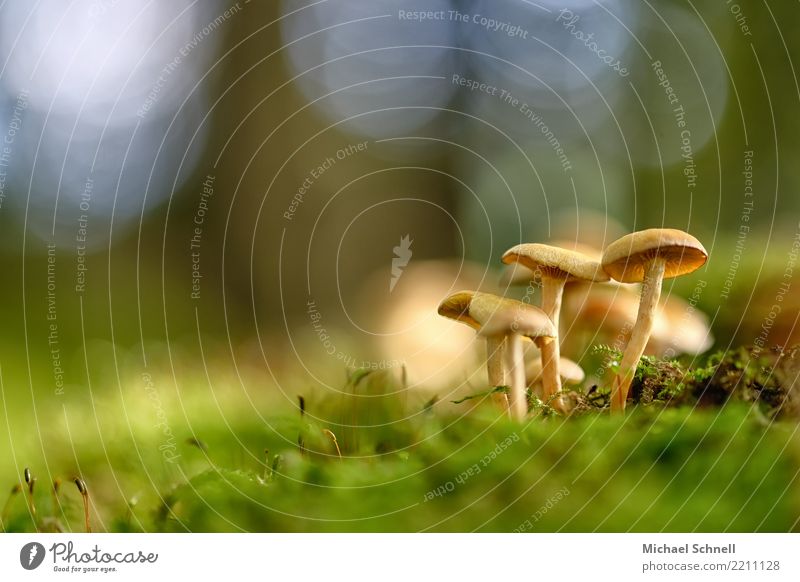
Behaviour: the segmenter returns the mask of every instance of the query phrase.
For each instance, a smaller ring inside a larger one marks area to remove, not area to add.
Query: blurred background
[[[87,404],[99,392],[123,393],[131,384],[143,399],[144,377],[160,377],[162,397],[229,388],[248,398],[267,389],[291,400],[302,389],[337,390],[348,367],[407,368],[408,383],[448,390],[480,382],[471,331],[439,320],[434,308],[449,291],[474,287],[519,297],[527,291],[500,286],[500,254],[517,242],[569,241],[599,249],[626,232],[660,225],[689,231],[702,241],[712,257],[702,271],[665,285],[665,295],[684,299],[683,313],[705,312],[699,350],[759,342],[769,345],[794,341],[798,302],[794,270],[800,219],[796,160],[800,152],[800,88],[794,66],[800,56],[800,24],[793,3],[604,0],[262,1],[198,1],[45,0],[5,3],[0,10],[0,268],[2,279],[0,358],[5,403],[19,403],[14,435],[43,408]],[[579,360],[589,344],[606,338],[589,336],[571,356]]]

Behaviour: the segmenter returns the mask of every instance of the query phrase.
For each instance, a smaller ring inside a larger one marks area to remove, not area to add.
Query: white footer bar
[[[317,580],[321,582],[393,581],[420,582],[431,580],[545,580],[548,575],[560,580],[696,580],[767,581],[800,580],[800,534],[429,534],[415,535],[393,534],[7,534],[0,536],[0,580],[98,579],[107,580],[165,580],[180,576],[200,575],[202,580]]]

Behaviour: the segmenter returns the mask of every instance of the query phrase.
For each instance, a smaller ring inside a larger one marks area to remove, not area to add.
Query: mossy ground
[[[647,359],[638,371],[628,415],[612,418],[603,407],[603,388],[588,387],[573,396],[581,406],[569,418],[546,411],[522,425],[498,417],[478,399],[463,404],[466,415],[444,413],[425,399],[408,396],[381,373],[354,373],[340,394],[332,398],[306,393],[306,413],[275,409],[254,415],[251,407],[235,408],[236,395],[181,400],[185,416],[169,418],[176,446],[172,463],[163,454],[164,435],[147,423],[130,424],[137,413],[147,417],[152,411],[130,409],[127,419],[113,414],[115,397],[95,399],[103,426],[67,427],[57,412],[40,420],[40,439],[15,440],[4,466],[6,492],[21,479],[22,468],[29,465],[38,479],[34,492],[37,520],[32,518],[23,492],[11,496],[3,521],[6,531],[83,530],[82,500],[68,478],[80,473],[91,492],[93,528],[98,531],[662,531],[800,531],[800,433],[793,409],[794,352],[754,354],[747,350],[737,350],[695,366]],[[57,499],[51,491],[52,476],[64,479]],[[343,458],[339,457],[330,432],[334,433]]]

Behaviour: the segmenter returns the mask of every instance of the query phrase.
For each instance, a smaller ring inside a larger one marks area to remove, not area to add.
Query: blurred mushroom
[[[562,339],[562,352],[568,349],[573,353],[580,353],[590,344],[609,344],[614,348],[622,350],[626,344],[637,318],[639,295],[635,287],[618,284],[606,285],[590,285],[584,294],[573,294],[565,298],[562,314],[562,321],[569,334]],[[655,317],[653,329],[644,353],[664,357],[672,357],[679,354],[697,355],[708,350],[714,344],[707,316],[681,298],[673,295],[661,298]],[[582,335],[590,336],[581,341],[574,341]]]
[[[621,362],[619,372],[614,380],[611,397],[611,408],[613,412],[624,412],[628,391],[652,330],[663,279],[689,274],[704,264],[709,256],[701,243],[691,235],[675,229],[649,229],[627,235],[610,244],[603,254],[602,265],[606,273],[615,280],[626,283],[641,282],[642,287],[638,314]]]
[[[547,245],[534,243],[518,245],[508,250],[501,258],[505,264],[519,263],[531,270],[542,282],[542,292],[541,307],[552,321],[556,332],[558,332],[562,298],[565,284],[569,281],[598,282],[607,281],[608,277],[601,268],[599,262],[582,253]],[[543,381],[544,398],[549,401],[560,389],[560,379],[557,371],[560,358],[560,348],[558,334],[554,341],[543,343],[541,347],[542,351],[543,369],[548,367],[547,361],[556,369],[552,381]]]
[[[503,268],[499,281],[500,286],[503,288],[511,286],[524,286],[531,285],[536,279],[535,273],[530,269],[518,263],[513,263],[515,264],[507,265]]]
[[[556,333],[552,322],[542,310],[516,301],[517,305],[505,305],[500,309],[496,309],[480,329],[479,334],[487,338],[507,338],[506,355],[506,365],[511,377],[511,388],[509,398],[509,408],[512,418],[519,420],[525,419],[528,410],[525,389],[525,369],[521,336],[529,337],[537,343],[554,341]],[[543,366],[552,366],[552,362],[543,362]],[[543,377],[551,378],[552,374],[543,374]]]
[[[579,385],[585,380],[585,374],[583,370],[577,363],[566,357],[561,357],[559,361],[559,372],[563,385]],[[542,377],[542,366],[540,360],[533,360],[526,365],[526,377],[527,383],[532,389],[540,385]]]
[[[390,293],[387,289],[387,274],[385,269],[377,272],[367,280],[362,289],[358,303],[360,307],[359,315],[371,333],[370,338],[377,349],[375,354],[379,361],[395,365],[401,362],[405,364],[409,385],[416,389],[452,390],[480,366],[482,349],[473,333],[455,322],[436,316],[436,310],[443,296],[461,288],[477,288],[481,283],[485,268],[469,263],[439,260],[423,261],[411,262],[404,271],[399,283]]]
[[[656,320],[648,348],[651,353],[670,358],[680,354],[686,354],[695,356],[707,351],[713,344],[714,340],[707,316],[690,303],[675,295],[671,295],[666,297],[662,297],[657,309]]]
[[[587,207],[573,207],[554,212],[551,218],[551,227],[550,231],[552,240],[571,241],[575,244],[587,245],[596,248],[605,248],[608,244],[624,235],[628,230],[606,210],[600,211]],[[574,248],[568,245],[557,245],[566,248]]]
[[[562,350],[574,355],[582,353],[588,345],[606,343],[622,349],[636,320],[639,298],[638,294],[631,288],[613,282],[613,284],[587,285],[582,293],[572,293],[565,297],[562,313],[564,323],[565,335],[562,342]]]

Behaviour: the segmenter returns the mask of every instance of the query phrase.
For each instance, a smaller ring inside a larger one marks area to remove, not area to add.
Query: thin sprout
[[[301,430],[298,436],[298,444],[301,455],[305,455],[306,452],[303,431]],[[298,398],[301,420],[305,415],[305,399],[301,394]]]
[[[335,447],[340,460],[342,460],[342,454],[336,437],[334,433],[328,429],[323,429],[322,432],[331,438]]]
[[[127,507],[125,517],[125,521],[128,528],[132,528],[132,523],[134,516],[134,510],[138,503],[139,499],[137,493],[127,501]]]
[[[84,506],[84,513],[85,529],[86,533],[91,533],[91,529],[89,511],[89,495],[88,490],[84,481],[80,477],[75,477],[74,482],[80,494],[81,494]]]
[[[5,533],[5,523],[7,523],[9,510],[14,498],[20,493],[22,489],[20,484],[18,483],[13,486],[5,503],[3,507],[2,513],[0,515],[0,528]]]
[[[53,482],[52,491],[51,491],[53,499],[53,513],[58,514],[62,512],[60,503],[59,492],[60,494],[61,481],[59,478],[55,478]]]
[[[190,437],[185,442],[190,445],[197,448],[203,452],[207,452],[208,448],[206,444],[201,440],[196,437]]]
[[[36,478],[32,476],[30,469],[26,467],[24,470],[24,478],[27,485],[27,495],[29,511],[36,530],[38,533],[39,529],[37,518],[37,513],[34,501],[34,491],[36,480]]]
[[[274,475],[278,473],[278,470],[280,466],[282,459],[281,455],[275,455],[272,465],[271,470],[271,478],[274,478]]]

